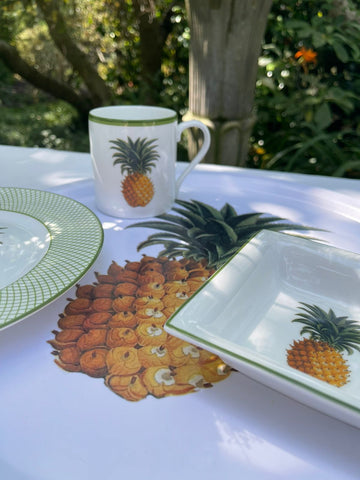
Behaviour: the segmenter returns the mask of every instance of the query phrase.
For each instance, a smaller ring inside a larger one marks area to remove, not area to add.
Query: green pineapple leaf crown
[[[109,141],[114,145],[110,148],[116,151],[113,155],[114,160],[113,165],[121,164],[121,173],[125,174],[139,173],[145,175],[151,172],[152,168],[156,166],[156,162],[159,158],[159,155],[157,151],[157,146],[155,143],[157,139],[138,138],[134,141],[128,136],[127,141],[120,139]]]
[[[311,305],[301,302],[299,303],[304,306],[299,308],[304,312],[297,313],[297,317],[291,321],[305,325],[301,330],[300,335],[309,334],[310,340],[319,341],[326,343],[337,351],[340,352],[346,351],[350,355],[356,350],[360,351],[360,324],[353,320],[349,320],[347,316],[336,316],[332,309],[327,312],[316,305]]]
[[[263,229],[276,231],[291,230],[310,230],[310,228],[286,222],[283,218],[272,216],[266,216],[262,213],[251,213],[238,215],[234,208],[227,203],[219,210],[209,205],[196,200],[186,201],[177,199],[176,203],[179,207],[172,208],[178,215],[168,213],[157,216],[157,220],[145,221],[130,225],[126,228],[137,227],[145,227],[161,231],[151,235],[144,241],[138,245],[138,250],[154,245],[161,244],[165,248],[159,253],[171,258],[182,257],[198,261],[206,259],[208,268],[218,268],[228,260],[254,235]]]

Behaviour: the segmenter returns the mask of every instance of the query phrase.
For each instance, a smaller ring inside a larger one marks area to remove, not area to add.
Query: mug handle
[[[209,149],[211,140],[210,133],[209,129],[201,122],[197,120],[191,120],[189,121],[182,122],[177,125],[177,142],[180,142],[182,132],[186,129],[194,127],[198,128],[202,131],[204,139],[203,138],[203,143],[199,151],[192,160],[182,173],[176,180],[176,197],[182,183],[185,178],[190,172],[204,157]]]

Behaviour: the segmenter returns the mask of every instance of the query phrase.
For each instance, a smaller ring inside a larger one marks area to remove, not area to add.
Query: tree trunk
[[[189,83],[189,111],[183,119],[197,118],[207,124],[212,133],[212,145],[209,152],[205,158],[205,162],[244,166],[249,148],[249,139],[254,121],[253,105],[258,63],[258,58],[272,0],[186,0],[186,5],[190,27],[191,37],[189,61],[190,74]],[[189,139],[189,152],[192,157],[198,148],[198,137],[195,132]]]
[[[160,100],[160,92],[162,88],[162,74],[161,69],[163,58],[163,51],[165,44],[167,38],[172,29],[171,18],[172,8],[177,2],[172,2],[164,12],[161,17],[156,17],[156,6],[154,1],[150,0],[133,0],[133,7],[139,22],[140,46],[141,65],[143,86],[142,90],[145,103],[150,105],[158,104]]]
[[[133,0],[133,6],[139,21],[140,45],[140,51],[142,74],[142,92],[144,99],[144,103],[149,105],[158,103],[162,56],[163,41],[160,35],[160,24],[159,20],[156,16],[156,11],[154,3],[149,0]]]

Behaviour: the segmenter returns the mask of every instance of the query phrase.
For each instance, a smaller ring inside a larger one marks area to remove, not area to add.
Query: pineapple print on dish
[[[121,169],[121,174],[126,176],[121,183],[121,191],[128,205],[132,207],[145,207],[152,199],[154,195],[154,185],[149,175],[156,164],[160,157],[157,148],[156,139],[138,138],[134,141],[129,136],[126,141],[119,139],[110,141],[113,145],[111,148],[115,150],[113,157],[114,159],[113,166],[119,165]]]
[[[308,334],[309,337],[294,341],[287,351],[287,361],[290,366],[298,370],[337,387],[341,387],[349,382],[351,373],[348,362],[344,357],[344,352],[351,356],[355,350],[360,351],[360,324],[354,320],[350,320],[347,316],[336,316],[332,308],[327,312],[318,306],[301,303],[302,307],[298,307],[301,311],[293,321],[304,325],[301,330],[300,335],[304,335]]]

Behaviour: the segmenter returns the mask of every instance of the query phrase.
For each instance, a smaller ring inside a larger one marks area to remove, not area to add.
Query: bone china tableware
[[[4,328],[38,310],[56,298],[78,281],[86,272],[98,256],[103,242],[103,232],[100,222],[90,210],[80,203],[69,198],[52,193],[38,190],[19,188],[0,188],[0,242],[0,258],[1,262],[0,279],[0,328]]]
[[[90,111],[89,122],[90,145],[95,180],[95,193],[97,205],[100,210],[116,217],[132,218],[151,217],[166,212],[172,205],[184,179],[190,172],[204,157],[210,145],[210,134],[208,129],[202,122],[195,120],[178,123],[176,112],[167,108],[144,106],[111,106],[97,108]],[[180,140],[182,131],[195,126],[202,131],[204,139],[202,146],[183,173],[176,178],[175,167],[177,156],[177,144]]]
[[[296,399],[360,428],[360,379],[358,373],[360,365],[360,255],[310,240],[285,234],[265,230],[256,235],[174,314],[166,323],[165,329],[172,334],[213,352],[234,368]]]

